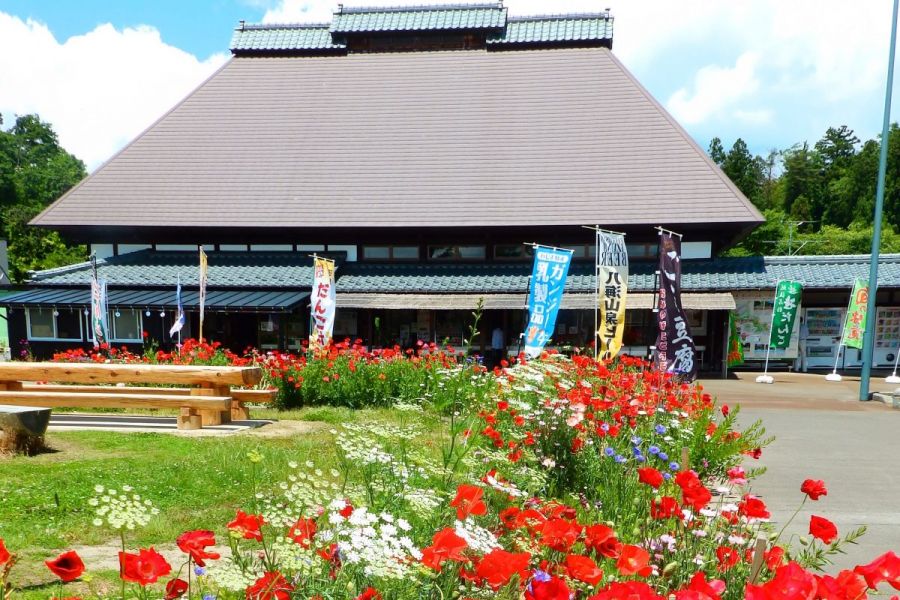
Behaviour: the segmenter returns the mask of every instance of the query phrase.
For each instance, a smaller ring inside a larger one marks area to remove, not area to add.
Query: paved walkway
[[[776,524],[784,524],[802,502],[800,484],[806,477],[826,481],[828,494],[816,502],[808,501],[788,530],[788,534],[807,535],[810,514],[817,514],[835,522],[841,534],[864,524],[870,528],[857,546],[848,546],[846,555],[835,556],[832,571],[868,562],[888,549],[900,553],[900,431],[900,411],[878,402],[857,401],[859,378],[846,378],[840,383],[826,382],[823,375],[799,374],[775,374],[776,384],[755,384],[756,373],[745,373],[737,379],[702,382],[705,388],[722,402],[741,406],[740,421],[743,427],[758,419],[762,420],[768,434],[776,437],[775,442],[765,449],[759,462],[748,458],[746,466],[767,467],[767,472],[753,482],[753,492],[765,498]],[[870,383],[874,392],[894,390],[880,379]]]
[[[73,413],[56,413],[51,416],[48,431],[73,431],[96,430],[123,432],[140,432],[167,433],[179,435],[202,436],[225,435],[236,433],[263,426],[273,422],[266,420],[253,420],[233,421],[227,424],[215,426],[206,426],[201,429],[193,430],[178,430],[175,417],[161,417],[145,415],[124,415],[116,413],[95,414]]]

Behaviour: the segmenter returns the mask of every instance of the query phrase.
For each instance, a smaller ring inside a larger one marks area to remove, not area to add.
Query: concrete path
[[[125,415],[118,413],[90,414],[79,413],[56,413],[51,416],[48,430],[52,432],[57,431],[74,431],[95,430],[121,432],[164,433],[191,436],[210,436],[235,434],[270,424],[273,421],[263,420],[238,420],[218,426],[208,426],[195,430],[178,430],[175,417],[160,417],[145,415]]]
[[[777,440],[764,450],[761,460],[748,459],[746,466],[764,466],[769,470],[753,483],[753,492],[764,498],[776,523],[785,524],[804,498],[799,488],[804,478],[824,479],[829,494],[814,502],[807,502],[788,530],[788,534],[807,535],[810,514],[817,514],[835,522],[841,535],[861,525],[868,525],[869,531],[856,546],[848,546],[846,555],[837,555],[829,572],[867,562],[888,549],[900,554],[900,423],[900,411],[877,402],[859,402],[856,398],[858,379],[837,383],[825,382],[823,375],[777,374],[775,385],[756,384],[752,378],[703,382],[706,389],[718,397],[720,402],[741,406],[740,421],[743,427],[758,419],[762,420],[768,433]],[[892,390],[883,381],[873,380],[872,390]]]

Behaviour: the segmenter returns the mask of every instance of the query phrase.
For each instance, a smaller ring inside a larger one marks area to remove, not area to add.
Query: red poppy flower
[[[815,576],[805,570],[795,562],[791,561],[787,564],[778,568],[774,578],[761,586],[755,586],[748,584],[745,589],[745,600],[770,600],[776,598],[814,598],[818,587]]]
[[[675,482],[682,490],[683,503],[691,507],[696,511],[702,509],[712,498],[711,493],[702,483],[696,473],[692,471],[686,470],[678,473],[675,477]]]
[[[608,526],[601,524],[596,524],[587,527],[585,531],[585,545],[598,554],[608,558],[617,558],[622,546],[615,536],[614,531]]]
[[[10,558],[11,556],[4,544],[4,540],[0,537],[0,566],[4,565]]]
[[[783,564],[785,552],[784,548],[780,546],[776,546],[765,552],[764,559],[769,570],[774,572],[777,568]]]
[[[720,600],[720,596],[724,592],[726,585],[724,581],[715,579],[707,581],[704,573],[698,571],[691,579],[688,585],[675,593],[676,600]]]
[[[487,511],[486,506],[482,500],[483,494],[483,489],[473,485],[463,484],[458,487],[457,494],[449,506],[456,507],[457,511],[457,518],[462,521],[470,515],[485,515]]]
[[[262,515],[250,515],[241,510],[238,510],[235,519],[228,524],[227,528],[242,535],[244,539],[253,539],[258,541],[262,541],[261,525],[266,524]]]
[[[653,467],[644,467],[638,469],[639,481],[648,485],[655,489],[660,487],[664,481],[662,473]]]
[[[749,518],[763,519],[767,519],[771,516],[764,502],[757,497],[746,493],[739,505],[738,510],[739,514]]]
[[[214,532],[206,530],[196,530],[183,533],[177,540],[177,545],[183,552],[187,553],[196,564],[201,567],[205,566],[205,559],[218,560],[221,554],[213,552],[207,552],[205,548],[215,545]]]
[[[246,596],[247,600],[290,600],[290,593],[294,589],[280,573],[271,571],[266,573],[261,577],[252,585],[246,589]]]
[[[188,591],[188,583],[179,578],[171,579],[166,585],[165,590],[165,600],[173,600],[182,596]]]
[[[492,589],[496,590],[506,585],[514,576],[518,575],[521,582],[525,580],[531,556],[528,552],[514,553],[499,549],[494,549],[483,557],[476,567],[476,574],[489,585]]]
[[[137,583],[142,586],[154,583],[161,577],[168,575],[171,571],[171,567],[164,557],[152,548],[146,549],[140,549],[137,554],[119,552],[121,578],[126,581]]]
[[[834,523],[820,516],[812,515],[810,519],[809,530],[810,535],[821,540],[824,544],[830,544],[838,535],[838,531]]]
[[[578,538],[583,528],[577,523],[560,518],[555,518],[544,523],[540,530],[541,534],[541,543],[545,546],[561,552],[567,552]]]
[[[894,552],[890,551],[878,557],[867,565],[859,565],[853,570],[864,577],[869,588],[874,589],[882,582],[886,582],[896,589],[900,591],[900,558]]]
[[[591,558],[586,556],[569,554],[565,559],[565,566],[567,574],[571,578],[588,584],[592,586],[597,584],[602,578],[603,572]]]
[[[596,594],[591,596],[589,600],[620,600],[624,599],[633,600],[664,600],[664,598],[656,593],[649,585],[644,582],[638,581],[627,581],[625,582],[613,582],[603,588]]]
[[[535,579],[531,581],[526,590],[525,595],[525,600],[571,600],[572,593],[563,579],[556,577],[551,577],[545,581]]]
[[[653,519],[662,520],[675,517],[681,519],[683,515],[675,498],[665,496],[651,502],[650,512]]]
[[[727,571],[733,567],[738,561],[740,557],[738,551],[733,548],[726,546],[721,546],[717,548],[715,553],[717,558],[719,571]]]
[[[816,576],[817,584],[817,588],[816,597],[825,599],[852,600],[858,600],[867,597],[866,593],[867,587],[865,580],[858,574],[848,570],[842,570],[836,578],[828,575]]]
[[[462,562],[468,560],[462,553],[468,546],[467,542],[462,537],[458,536],[452,528],[446,528],[436,533],[433,537],[433,545],[423,549],[421,562],[426,566],[437,571],[441,571],[441,565],[447,560],[451,560]]]
[[[616,566],[621,575],[628,576],[636,574],[644,577],[648,576],[652,571],[649,565],[650,554],[642,548],[634,545],[624,545],[622,548],[616,563]]]
[[[357,596],[354,600],[381,600],[382,598],[381,594],[378,591],[371,587],[368,587],[363,593]]]
[[[305,548],[309,548],[311,541],[317,530],[316,520],[312,518],[300,518],[290,529],[288,533],[288,537],[298,544]]]
[[[55,575],[63,582],[69,582],[74,580],[81,576],[85,569],[84,563],[75,551],[68,551],[61,554],[53,560],[48,560],[44,562],[50,570]]]
[[[816,501],[822,496],[827,495],[827,490],[823,480],[805,479],[800,488],[801,492],[807,495],[811,500]]]

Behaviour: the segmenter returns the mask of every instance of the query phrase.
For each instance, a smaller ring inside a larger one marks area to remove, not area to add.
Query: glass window
[[[533,247],[520,244],[499,244],[494,247],[494,257],[497,259],[524,259],[533,257]]]
[[[82,340],[81,319],[80,311],[60,310],[56,318],[56,337],[59,339],[78,340]]]
[[[482,245],[478,246],[429,246],[429,258],[435,260],[471,260],[484,259],[486,256],[486,246]]]
[[[636,244],[626,244],[627,251],[630,258],[641,259],[655,258],[657,254],[657,243],[640,243]]]
[[[55,339],[53,310],[40,309],[28,309],[29,327],[29,339]]]
[[[119,309],[112,312],[110,316],[110,322],[112,326],[111,336],[114,341],[143,341],[141,311],[133,309]]]
[[[382,259],[386,260],[390,258],[390,248],[387,246],[363,246],[363,255],[365,260],[375,260]]]
[[[567,246],[567,248],[573,250],[572,258],[575,259],[585,258],[587,256],[586,251],[586,245],[573,245],[571,246]]]
[[[392,252],[392,258],[395,260],[415,260],[419,258],[419,247],[415,246],[395,246],[391,248]]]

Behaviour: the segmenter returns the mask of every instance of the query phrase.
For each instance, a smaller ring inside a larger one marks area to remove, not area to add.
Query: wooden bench
[[[250,418],[245,403],[271,401],[275,394],[267,390],[238,390],[231,387],[256,385],[262,378],[260,367],[219,367],[211,366],[79,363],[43,363],[9,362],[0,364],[0,404],[82,408],[179,408],[178,429],[195,429],[209,425],[218,425],[232,420]],[[156,387],[130,386],[125,384],[157,384],[183,387]]]

